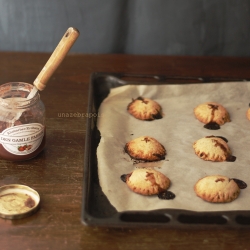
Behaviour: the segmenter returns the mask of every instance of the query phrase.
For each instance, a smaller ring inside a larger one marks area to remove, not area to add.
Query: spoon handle
[[[70,27],[66,32],[53,52],[43,68],[37,77],[34,82],[34,84],[38,90],[42,91],[45,88],[48,81],[52,75],[56,70],[59,66],[70,49],[78,37],[79,36],[79,32],[76,28]]]

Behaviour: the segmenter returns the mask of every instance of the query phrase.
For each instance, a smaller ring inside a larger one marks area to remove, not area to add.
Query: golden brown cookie
[[[229,148],[226,140],[222,137],[211,136],[207,136],[207,137],[202,138],[193,143],[193,147],[197,156],[206,161],[222,162],[223,161],[235,161],[236,157],[232,156],[230,148]]]
[[[246,113],[247,119],[250,120],[250,107],[249,107]],[[249,103],[249,105],[250,105],[250,104]]]
[[[127,108],[128,112],[136,118],[140,120],[152,121],[153,120],[162,118],[162,109],[160,105],[155,101],[152,100],[148,98],[138,97],[137,99],[133,99],[131,103],[128,104]]]
[[[134,171],[129,174],[126,175],[126,177],[125,181],[128,187],[134,192],[143,195],[153,195],[158,194],[165,191],[169,188],[170,184],[170,179],[160,172],[152,169],[138,168],[140,169],[135,169]]]
[[[194,189],[198,197],[199,197],[206,201],[214,203],[223,203],[230,202],[236,199],[240,193],[240,189],[237,184],[234,180],[224,176],[218,175],[214,175],[210,176],[207,176],[201,179],[195,184]]]
[[[201,122],[205,124],[212,123],[212,122],[221,125],[225,124],[227,122],[231,122],[229,114],[225,108],[221,105],[215,102],[207,102],[197,106],[194,110],[195,117]]]
[[[166,151],[163,145],[161,144],[155,139],[151,137],[147,136],[142,136],[140,137],[132,140],[125,145],[125,152],[128,153],[131,158],[136,160],[143,161],[147,162],[158,161],[165,159]]]

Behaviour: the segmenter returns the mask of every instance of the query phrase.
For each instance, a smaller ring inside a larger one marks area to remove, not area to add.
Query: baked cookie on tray
[[[249,107],[246,113],[247,119],[250,120],[250,105],[249,103]]]
[[[212,176],[207,176],[201,179],[195,184],[194,189],[197,196],[206,201],[214,203],[225,203],[230,202],[236,199],[240,193],[240,189],[236,181],[225,176],[219,175],[210,175]]]
[[[151,121],[156,119],[160,119],[163,117],[162,112],[162,107],[155,101],[148,98],[139,97],[137,98],[132,100],[132,102],[128,104],[127,109],[130,114],[136,118],[140,120]]]
[[[153,138],[148,136],[141,136],[141,137],[134,139],[127,143],[126,144],[124,148],[125,151],[132,159],[144,162],[150,162],[164,160],[166,155],[166,150],[163,145]]]
[[[166,176],[160,172],[152,169],[140,168],[136,169],[130,173],[122,176],[122,179],[132,191],[139,194],[148,196],[158,194],[164,192],[169,188],[170,184],[170,179]]]
[[[200,158],[206,161],[222,162],[223,161],[230,161],[232,162],[236,160],[236,157],[232,155],[231,151],[227,143],[227,142],[226,138],[218,136],[216,136],[210,135],[212,136],[207,136],[198,140],[193,143],[193,147],[196,155]]]
[[[208,102],[201,104],[194,108],[194,112],[195,116],[200,122],[204,123],[206,128],[211,129],[219,129],[221,124],[222,125],[226,123],[226,122],[230,122],[230,116],[226,109],[220,104],[219,104],[215,102]]]

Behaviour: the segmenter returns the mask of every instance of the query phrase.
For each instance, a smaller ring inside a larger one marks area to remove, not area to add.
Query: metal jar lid
[[[29,216],[37,211],[38,208],[40,203],[40,197],[38,193],[36,191],[29,187],[24,185],[14,184],[10,184],[12,185],[7,185],[0,187],[0,217],[7,219],[18,219],[23,218]]]

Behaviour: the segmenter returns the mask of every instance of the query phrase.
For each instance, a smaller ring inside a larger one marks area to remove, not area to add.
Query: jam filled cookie
[[[161,119],[162,117],[162,109],[160,105],[155,101],[152,100],[148,98],[138,97],[137,99],[133,99],[131,103],[128,104],[127,109],[130,114],[136,118],[140,120],[151,121],[157,119]]]
[[[250,105],[249,103],[249,107],[246,113],[247,119],[250,120]]]
[[[139,194],[148,196],[149,195],[154,195],[158,194],[163,193],[168,189],[170,185],[170,181],[169,178],[160,172],[152,169],[138,168],[140,169],[136,169],[132,172],[121,177],[122,179],[132,191]]]
[[[222,162],[223,161],[230,161],[232,162],[236,160],[236,156],[232,156],[231,151],[229,147],[225,138],[217,136],[207,136],[205,137],[200,139],[193,143],[193,147],[195,151],[195,154],[200,158],[206,161]]]
[[[236,181],[235,180],[224,176],[218,175],[213,175],[211,176],[207,176],[201,179],[195,184],[194,189],[197,196],[206,201],[214,203],[225,203],[230,202],[236,199],[240,193],[240,189]]]
[[[226,123],[226,122],[230,122],[230,116],[226,109],[221,105],[215,102],[207,102],[197,106],[194,110],[195,117],[201,122],[205,124],[204,128],[216,130],[214,129],[219,129],[221,124],[222,125]]]
[[[140,137],[135,139],[130,141],[131,142],[126,143],[124,150],[131,158],[139,161],[148,162],[164,160],[166,155],[166,150],[162,144],[161,144],[155,139],[151,137],[147,136],[142,136]]]

